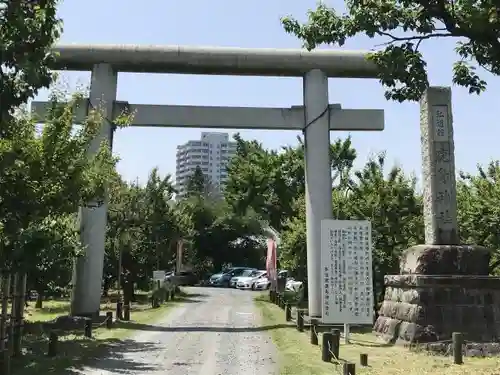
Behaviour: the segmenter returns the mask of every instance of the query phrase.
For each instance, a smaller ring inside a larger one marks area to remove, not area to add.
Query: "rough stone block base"
[[[466,340],[470,342],[500,342],[500,277],[452,275],[443,276],[412,274],[414,275],[391,275],[385,276],[385,293],[384,300],[379,312],[379,316],[374,326],[374,331],[387,342],[395,343],[399,342],[408,343],[426,343],[444,340],[450,340],[453,332],[463,332]]]
[[[401,257],[400,264],[401,274],[449,275],[476,275],[489,276],[489,266],[491,255],[491,250],[481,246],[471,245],[416,245],[404,251]]]

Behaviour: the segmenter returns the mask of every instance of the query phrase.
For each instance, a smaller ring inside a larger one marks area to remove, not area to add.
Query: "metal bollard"
[[[123,319],[123,303],[120,301],[119,300],[116,304],[116,319],[121,320]]]
[[[130,306],[129,304],[125,304],[123,307],[123,320],[126,321],[130,321]]]
[[[303,332],[304,330],[304,324],[303,311],[299,310],[297,310],[297,314],[296,325],[297,329],[299,332]]]
[[[311,319],[310,324],[310,343],[313,345],[318,345],[318,335],[317,331],[318,321],[317,319]]]
[[[322,361],[327,362],[331,362],[332,354],[331,356],[330,348],[332,340],[332,334],[327,332],[322,335]]]
[[[463,364],[463,356],[462,349],[463,341],[463,337],[462,333],[458,332],[453,332],[452,335],[452,344],[453,350],[454,364]]]
[[[106,327],[107,329],[111,329],[113,324],[113,313],[111,312],[107,312],[106,315]]]
[[[355,364],[353,363],[349,363],[347,362],[343,364],[343,375],[355,375],[356,373],[355,368]]]
[[[340,330],[338,329],[332,329],[332,339],[331,348],[334,358],[337,359],[339,358],[340,340]]]
[[[361,353],[360,356],[360,365],[364,367],[368,366],[368,354],[364,353]]]
[[[287,303],[285,306],[285,317],[287,322],[288,322],[292,320],[292,313],[291,308],[292,308],[291,304]]]
[[[54,332],[50,332],[49,337],[48,347],[47,356],[52,357],[56,356],[57,354],[58,339],[58,335]]]
[[[91,338],[92,336],[92,319],[88,318],[85,319],[84,328],[84,333],[85,337]]]

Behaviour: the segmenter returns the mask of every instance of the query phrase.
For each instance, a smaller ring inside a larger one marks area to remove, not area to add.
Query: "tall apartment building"
[[[227,178],[227,167],[231,158],[236,152],[236,142],[230,142],[228,133],[210,132],[202,132],[200,140],[191,140],[184,144],[177,147],[176,160],[176,188],[178,189],[180,198],[185,195],[189,178],[199,166],[203,172],[207,181],[211,182],[211,187],[217,191],[221,191]]]

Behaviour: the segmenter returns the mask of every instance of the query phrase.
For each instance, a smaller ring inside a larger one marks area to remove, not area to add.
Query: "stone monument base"
[[[500,277],[461,275],[433,275],[411,274],[409,275],[391,275],[385,276],[385,297],[379,312],[379,316],[374,326],[374,330],[384,341],[392,343],[427,343],[445,340],[450,340],[453,332],[462,332],[468,342],[500,342]]]
[[[468,342],[500,342],[500,278],[488,276],[491,251],[481,246],[457,245],[417,245],[404,251],[401,257],[400,269],[402,274],[385,276],[385,295],[374,329],[386,342],[419,343],[429,343],[445,340],[450,340],[453,332],[462,332]]]

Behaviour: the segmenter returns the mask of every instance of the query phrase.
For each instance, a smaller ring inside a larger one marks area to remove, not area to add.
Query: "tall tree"
[[[458,215],[460,227],[460,234],[463,243],[468,243],[479,244],[491,249],[493,253],[490,272],[499,275],[500,263],[500,161],[493,161],[486,166],[478,168],[477,174],[472,174],[462,173],[458,182]]]
[[[188,195],[201,195],[205,193],[208,185],[208,182],[199,165],[197,165],[192,175],[189,177],[186,190]]]
[[[62,23],[56,16],[57,0],[30,1],[22,1],[0,0],[0,36],[1,54],[0,93],[0,137],[4,137],[10,134],[9,128],[15,124],[10,121],[9,117],[14,109],[25,103],[37,93],[39,89],[48,87],[52,82],[54,73],[50,69],[50,64],[55,57],[51,49],[61,34]]]
[[[19,267],[35,263],[39,260],[36,248],[27,247],[23,238],[24,232],[35,225],[44,225],[44,221],[49,217],[53,219],[75,215],[79,207],[93,197],[103,197],[107,183],[115,172],[116,159],[112,157],[109,148],[105,144],[94,157],[89,157],[86,151],[100,129],[102,119],[99,113],[92,112],[82,127],[76,130],[73,125],[73,112],[78,98],[76,97],[65,106],[54,101],[40,133],[35,121],[27,116],[16,118],[16,132],[9,138],[0,139],[0,164],[3,168],[0,177],[0,251],[0,262],[5,267]]]
[[[322,44],[341,46],[350,38],[360,35],[364,35],[382,41],[382,48],[370,54],[369,59],[375,63],[379,69],[379,79],[387,89],[385,98],[399,101],[410,100],[418,101],[428,85],[427,66],[419,49],[422,43],[432,39],[455,38],[457,59],[453,66],[453,83],[467,87],[470,93],[478,94],[486,88],[486,82],[479,77],[475,68],[478,66],[495,75],[500,75],[500,19],[497,2],[489,1],[458,0],[454,1],[436,0],[420,0],[416,1],[404,0],[350,0],[345,2],[347,11],[343,12],[324,4],[318,5],[317,9],[309,12],[307,22],[303,23],[292,17],[286,17],[282,19],[285,30],[299,38],[307,49],[311,50]]]
[[[343,211],[346,218],[357,220],[371,220],[372,227],[374,291],[379,302],[383,297],[384,275],[389,274],[399,274],[399,258],[402,251],[414,245],[424,242],[423,212],[421,196],[416,192],[416,179],[406,175],[402,169],[396,166],[390,169],[388,174],[384,174],[385,164],[385,155],[381,154],[377,157],[369,160],[362,170],[356,171],[347,198],[347,204]]]
[[[305,194],[304,149],[303,141],[300,137],[298,146],[292,147],[284,147],[280,152],[264,149],[262,145],[255,141],[246,141],[236,134],[235,139],[237,143],[237,154],[232,160],[228,170],[228,179],[225,191],[225,199],[232,205],[236,212],[243,214],[251,208],[269,222],[272,227],[280,231],[285,220],[293,214],[296,208],[293,203],[295,198]],[[349,171],[356,156],[355,150],[351,147],[351,139],[337,140],[331,145],[331,165],[333,178],[335,185],[342,184],[348,171]]]

